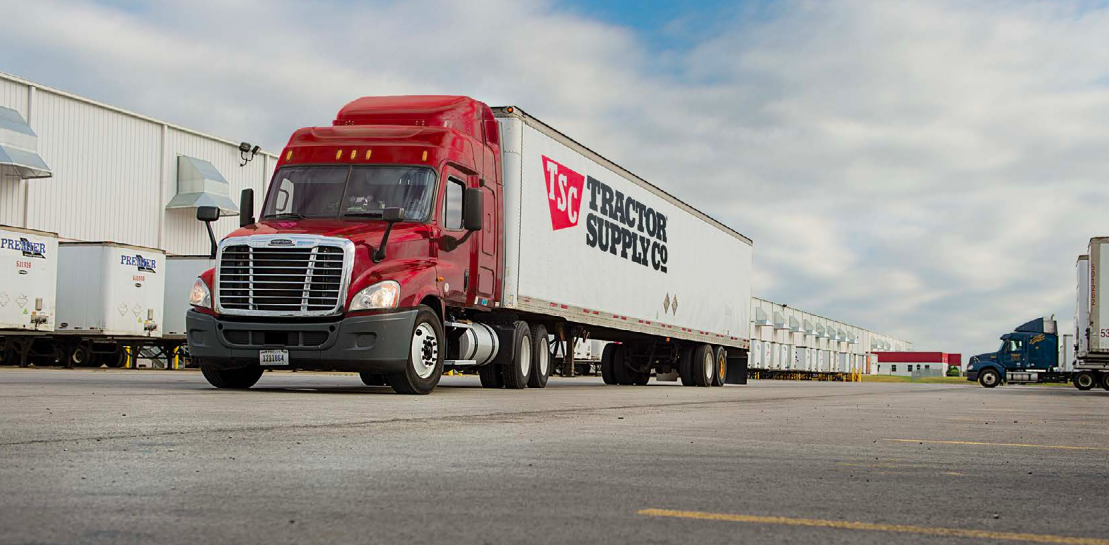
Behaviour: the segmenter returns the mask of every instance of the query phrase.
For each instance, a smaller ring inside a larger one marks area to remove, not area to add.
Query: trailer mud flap
[[[727,370],[725,380],[725,384],[746,384],[748,376],[748,363],[747,352],[740,352],[741,356],[737,357],[727,357]]]

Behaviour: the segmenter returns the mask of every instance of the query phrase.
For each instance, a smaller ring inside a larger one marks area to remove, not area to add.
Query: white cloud
[[[0,69],[198,129],[279,148],[295,127],[328,123],[340,105],[362,94],[467,93],[493,104],[515,103],[756,239],[756,294],[914,340],[920,348],[975,352],[994,348],[996,335],[1035,315],[1057,313],[1065,324],[1073,310],[1073,262],[1088,237],[1109,232],[1102,219],[1109,191],[1109,8],[1079,2],[967,1],[786,2],[757,18],[718,19],[688,50],[656,51],[642,34],[615,24],[592,20],[554,3],[499,0],[410,2],[170,1],[119,8],[76,0],[0,1],[7,20],[0,38]],[[663,29],[689,40],[698,35],[697,19],[684,18]]]

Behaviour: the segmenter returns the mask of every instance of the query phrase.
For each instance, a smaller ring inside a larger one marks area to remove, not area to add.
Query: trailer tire
[[[388,386],[388,384],[386,376],[381,374],[376,374],[365,372],[361,372],[359,375],[362,382],[367,386]]]
[[[639,386],[644,386],[648,384],[651,376],[650,370],[646,371],[636,371],[635,374],[633,384]]]
[[[1074,376],[1073,383],[1078,390],[1087,391],[1093,388],[1097,383],[1095,376],[1090,372],[1080,372]]]
[[[444,331],[438,317],[430,307],[421,304],[417,309],[417,314],[411,334],[409,356],[403,371],[389,374],[386,380],[396,393],[408,395],[425,395],[431,393],[439,383],[443,370],[446,349]]]
[[[531,332],[526,322],[517,320],[514,324],[513,339],[513,356],[511,361],[503,367],[504,381],[505,387],[509,389],[522,389],[527,387],[529,379],[533,371],[533,351],[534,347],[531,336]]]
[[[551,356],[549,335],[544,325],[534,325],[531,329],[531,335],[533,343],[533,362],[530,376],[528,382],[528,386],[532,388],[545,388],[551,373]]]
[[[199,364],[204,378],[214,387],[218,389],[247,389],[255,385],[262,375],[264,370],[261,366],[253,366],[235,369],[221,369],[210,366],[201,361]]]
[[[492,364],[488,364],[479,368],[478,372],[482,388],[500,389],[504,387],[504,383],[503,366]]]
[[[696,383],[694,365],[694,359],[696,348],[693,344],[681,348],[679,364],[679,375],[683,386],[694,386]]]
[[[1109,391],[1109,373],[1104,373],[1104,372],[1100,374],[1100,384],[1103,389]]]
[[[601,364],[601,373],[603,381],[606,385],[613,385],[617,384],[614,362],[616,358],[616,353],[620,345],[610,343],[605,345],[602,353]]]
[[[696,385],[700,387],[708,387],[712,385],[715,379],[716,370],[715,353],[711,345],[703,344],[696,347],[692,361],[694,374],[693,378]]]
[[[627,349],[625,345],[617,345],[615,356],[613,362],[613,370],[615,379],[617,384],[629,386],[636,384],[637,378],[637,373],[627,366]]]
[[[715,348],[715,376],[711,386],[723,387],[727,371],[727,351],[722,345]]]
[[[993,388],[999,385],[1001,382],[1000,374],[994,369],[984,369],[979,374],[978,380],[981,385],[986,388]]]

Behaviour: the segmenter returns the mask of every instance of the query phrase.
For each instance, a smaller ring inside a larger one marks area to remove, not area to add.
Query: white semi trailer
[[[27,365],[38,341],[55,328],[55,306],[58,271],[58,239],[57,234],[7,226],[0,226],[0,346],[4,363]],[[49,345],[37,347],[38,351],[49,350]]]

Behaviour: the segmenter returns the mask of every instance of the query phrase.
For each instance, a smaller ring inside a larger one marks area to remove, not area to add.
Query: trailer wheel
[[[503,366],[494,364],[488,364],[479,368],[478,372],[481,384],[483,388],[499,389],[504,387],[504,383]]]
[[[650,370],[644,372],[636,371],[634,377],[633,384],[639,386],[644,386],[648,384],[650,380],[651,375]]]
[[[724,385],[727,371],[727,350],[722,346],[718,346],[715,351],[715,362],[716,360],[715,371],[716,375],[711,385],[720,387]]]
[[[683,386],[692,386],[696,384],[694,359],[696,350],[695,345],[689,345],[681,348],[679,366],[679,375]]]
[[[364,384],[367,386],[387,386],[388,383],[385,375],[365,372],[361,372],[359,376]]]
[[[438,317],[428,306],[419,305],[410,341],[410,347],[408,360],[403,371],[390,374],[387,378],[388,383],[396,393],[405,394],[425,395],[431,393],[438,384],[442,374],[445,356],[444,332]]]
[[[982,386],[988,388],[993,388],[999,385],[1001,381],[999,373],[993,369],[985,369],[979,373],[979,381]]]
[[[697,386],[704,387],[711,386],[715,378],[716,372],[715,353],[711,346],[706,344],[703,344],[696,347],[693,358],[694,381]]]
[[[1104,372],[1100,374],[1100,384],[1103,389],[1109,391],[1109,373],[1104,373]]]
[[[511,389],[522,389],[527,387],[533,365],[533,344],[530,330],[526,322],[517,320],[514,324],[513,341],[514,348],[512,361],[503,368],[505,387]]]
[[[1076,388],[1080,390],[1085,391],[1092,389],[1096,384],[1096,380],[1092,372],[1080,372],[1074,376],[1073,382]]]
[[[620,345],[610,343],[605,345],[602,353],[601,364],[601,373],[603,381],[606,385],[613,385],[617,384],[615,372],[615,366],[614,362],[616,358],[616,353]]]
[[[528,386],[534,388],[544,388],[547,384],[551,371],[551,356],[549,336],[545,326],[541,325],[534,325],[531,330],[531,336],[534,344],[532,369],[531,376],[528,381]]]
[[[221,369],[208,365],[207,366],[202,360],[199,364],[203,375],[208,382],[217,389],[247,389],[251,387],[259,380],[263,373],[262,366],[253,366],[235,369]]]

